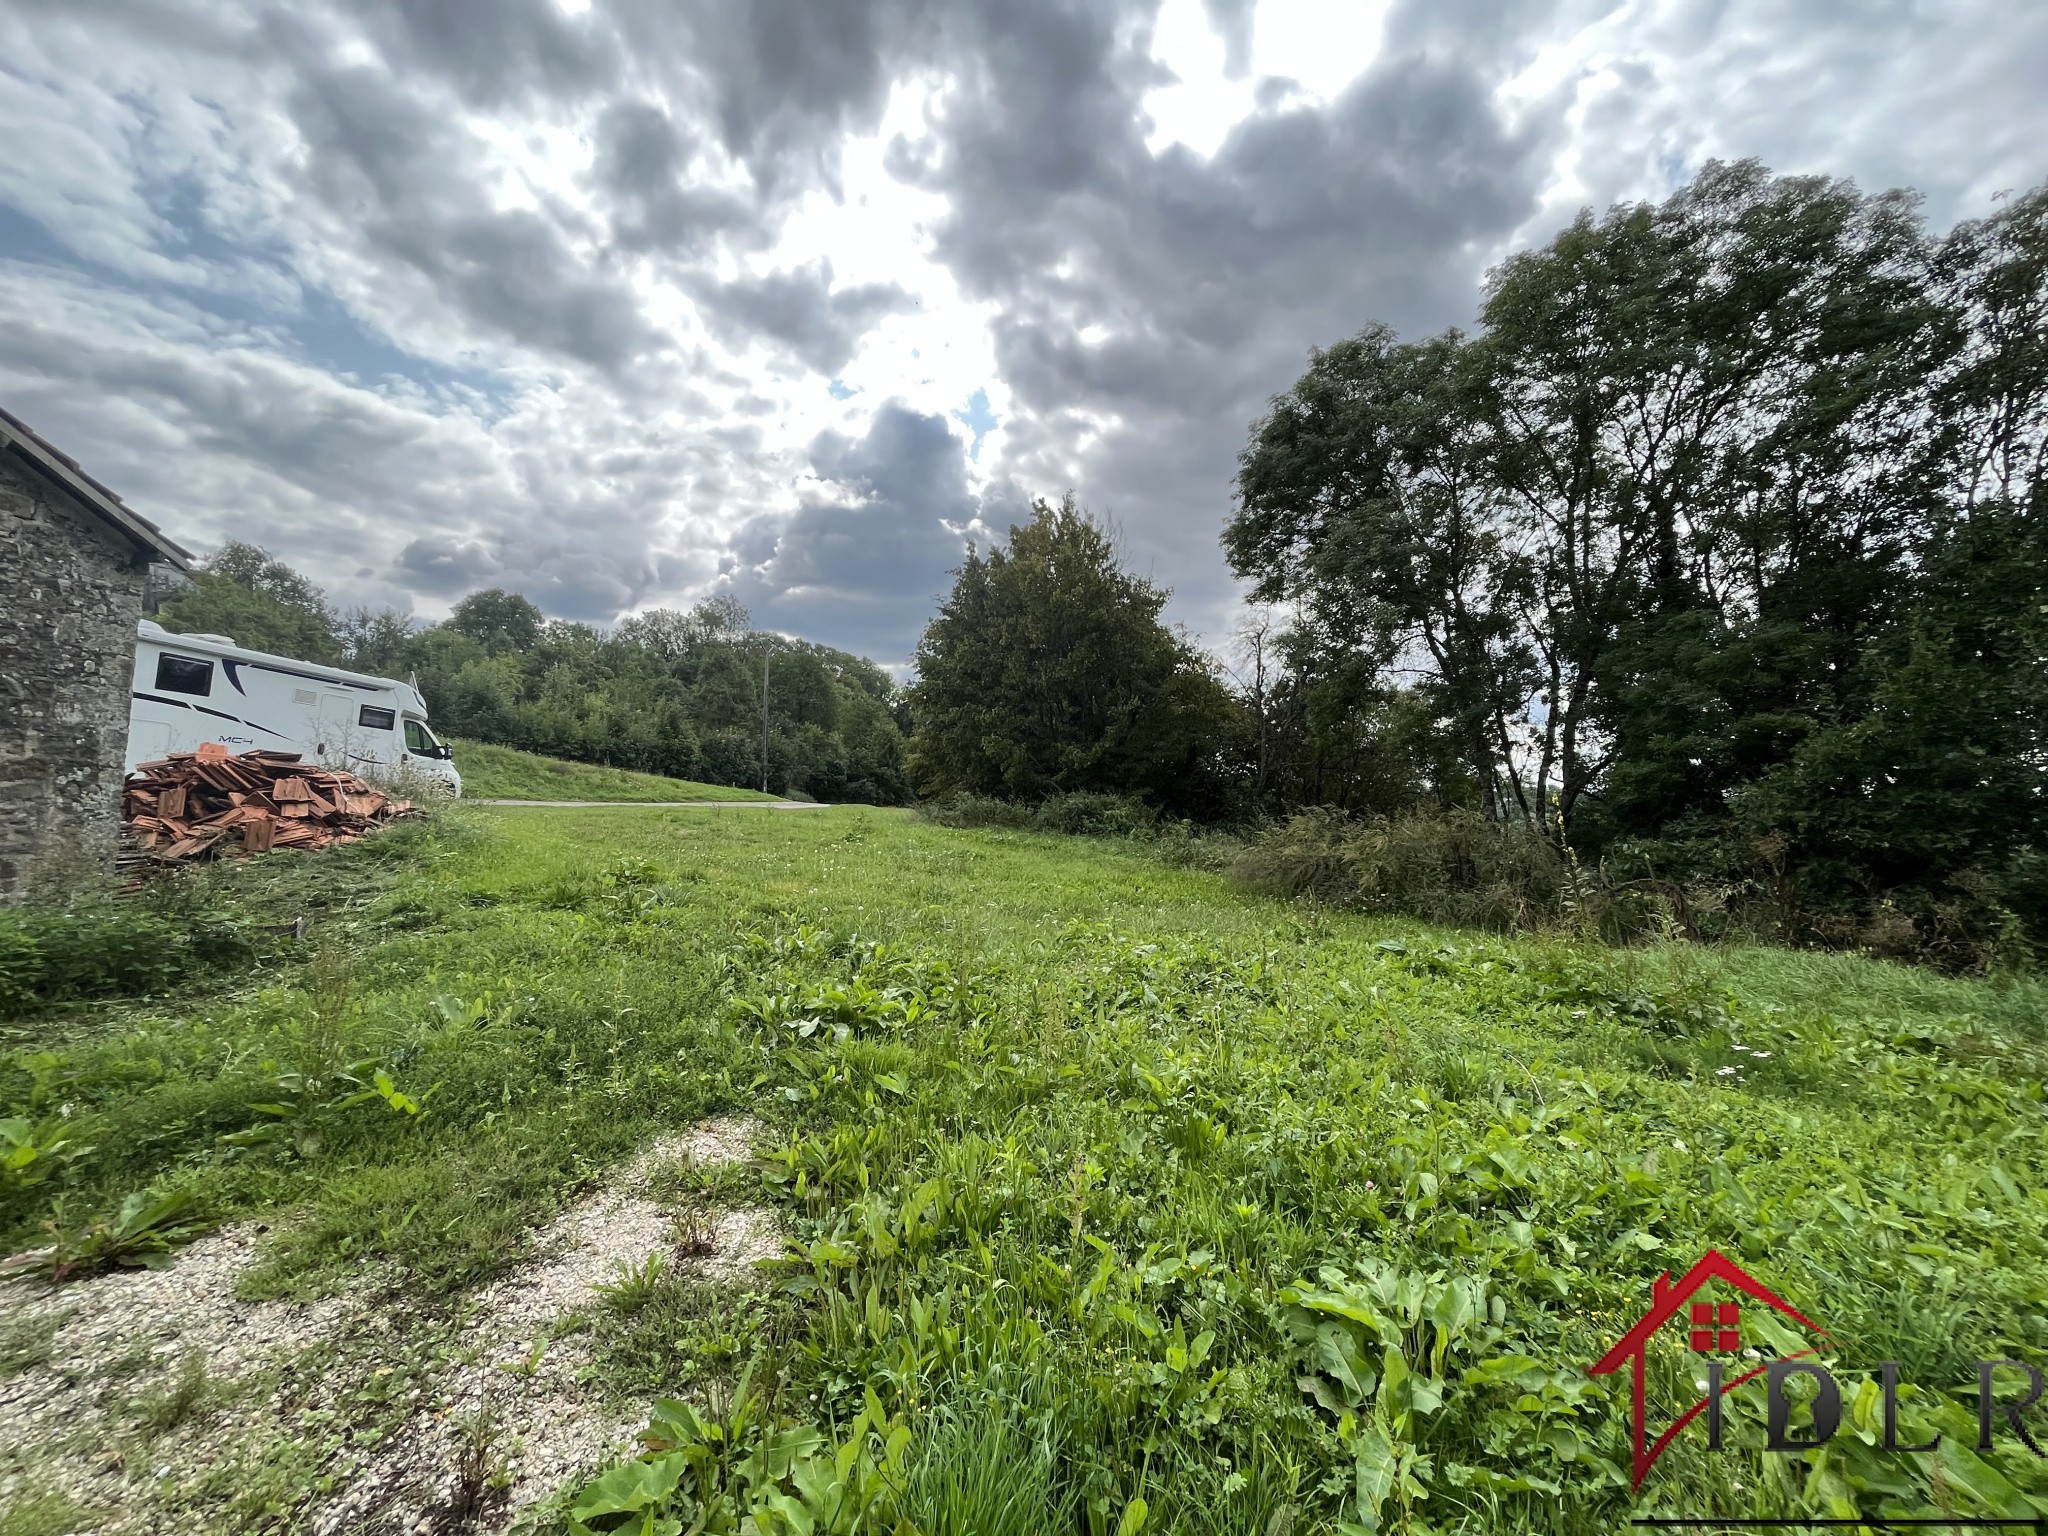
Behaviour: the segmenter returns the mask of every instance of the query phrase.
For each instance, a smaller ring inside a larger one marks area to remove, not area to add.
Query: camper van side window
[[[394,729],[396,718],[395,711],[388,708],[364,705],[359,710],[359,723],[363,728],[385,731]]]
[[[213,665],[210,661],[162,653],[159,657],[154,687],[160,691],[202,696],[209,696]]]

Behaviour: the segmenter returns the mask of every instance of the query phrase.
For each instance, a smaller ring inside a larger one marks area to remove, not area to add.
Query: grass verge
[[[459,739],[453,743],[465,797],[475,799],[585,800],[631,802],[718,800],[772,800],[779,797],[740,787],[707,784],[606,766],[561,760],[497,745]]]

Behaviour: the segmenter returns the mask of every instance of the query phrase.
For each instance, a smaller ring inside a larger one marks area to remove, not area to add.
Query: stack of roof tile
[[[316,848],[356,840],[386,821],[420,813],[410,802],[396,800],[353,774],[303,765],[299,755],[261,750],[233,756],[217,743],[205,743],[196,751],[142,764],[126,783],[123,817],[141,845],[159,859],[177,861],[210,857],[224,845],[252,853],[287,847]]]

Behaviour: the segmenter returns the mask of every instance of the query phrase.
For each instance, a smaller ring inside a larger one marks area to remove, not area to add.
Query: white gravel
[[[257,1258],[261,1230],[246,1225],[208,1235],[186,1248],[170,1269],[120,1272],[53,1290],[19,1281],[0,1288],[0,1322],[26,1330],[55,1325],[47,1362],[0,1380],[0,1445],[8,1448],[0,1475],[0,1501],[10,1501],[20,1492],[53,1490],[118,1518],[132,1479],[122,1428],[130,1403],[175,1384],[191,1356],[199,1357],[215,1380],[243,1377],[273,1359],[298,1353],[332,1332],[357,1306],[355,1298],[339,1294],[310,1305],[241,1302],[233,1296],[237,1279]],[[57,1450],[55,1456],[24,1457],[31,1446]]]
[[[658,1252],[674,1270],[733,1280],[780,1248],[773,1212],[751,1207],[717,1212],[710,1253],[685,1258],[674,1248],[673,1215],[648,1196],[651,1170],[679,1158],[709,1166],[743,1159],[760,1128],[747,1119],[711,1120],[647,1148],[535,1237],[535,1262],[477,1293],[455,1319],[414,1313],[364,1287],[305,1305],[237,1301],[235,1281],[258,1259],[262,1233],[243,1225],[193,1243],[167,1271],[121,1273],[49,1290],[18,1284],[0,1288],[0,1324],[12,1331],[55,1327],[48,1359],[0,1381],[0,1510],[24,1493],[60,1491],[97,1514],[85,1529],[112,1533],[207,1531],[203,1507],[187,1515],[167,1509],[150,1486],[188,1487],[209,1468],[277,1437],[324,1436],[334,1447],[322,1471],[335,1493],[302,1507],[294,1526],[322,1534],[452,1531],[448,1510],[464,1445],[480,1415],[491,1422],[484,1453],[499,1486],[481,1515],[459,1529],[483,1536],[512,1529],[520,1510],[628,1446],[641,1418],[607,1408],[596,1385],[581,1379],[590,1359],[583,1336],[556,1328],[594,1303],[593,1289]],[[302,1383],[288,1396],[265,1379],[317,1343],[345,1337],[375,1338],[380,1358],[398,1359],[409,1343],[437,1347],[444,1361],[417,1392],[418,1404],[395,1433],[372,1445],[336,1428],[353,1410],[355,1381]],[[148,1442],[137,1465],[131,1403],[173,1386],[193,1354],[205,1359],[210,1377],[265,1385]]]

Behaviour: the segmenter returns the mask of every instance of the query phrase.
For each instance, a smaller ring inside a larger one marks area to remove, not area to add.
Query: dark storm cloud
[[[1512,228],[1533,206],[1544,177],[1547,123],[1511,131],[1492,95],[1497,79],[1428,52],[1386,56],[1331,105],[1262,112],[1235,129],[1210,161],[1177,146],[1156,157],[1145,150],[1134,125],[1135,70],[1120,66],[1109,30],[1077,21],[1042,33],[1043,53],[1020,52],[982,95],[963,99],[945,125],[947,153],[934,164],[904,168],[950,201],[937,233],[939,254],[976,292],[1039,308],[1036,325],[1077,331],[1092,321],[1153,347],[1234,344],[1283,311],[1342,311],[1369,294],[1383,309],[1388,278],[1407,289],[1391,295],[1400,308],[1471,307],[1471,248]],[[1088,366],[1073,352],[1075,377],[1095,376],[1111,393],[1149,380],[1141,361]],[[1080,126],[1063,134],[1044,132],[1047,124]]]
[[[594,130],[596,181],[614,199],[613,238],[626,249],[684,255],[698,255],[721,233],[747,227],[751,213],[742,200],[725,191],[692,186],[690,168],[699,148],[696,134],[657,104],[642,101],[620,103],[604,110]]]
[[[1482,270],[1515,244],[1547,238],[1582,203],[1664,195],[1710,155],[1920,187],[1943,224],[2048,175],[2048,7],[1996,0],[1926,4],[1756,0],[1396,0],[1375,62],[1327,103],[1270,80],[1213,155],[1147,147],[1154,0],[597,0],[578,14],[554,0],[111,0],[88,7],[26,0],[0,9],[0,136],[25,147],[0,166],[0,396],[193,542],[253,537],[318,574],[376,570],[366,596],[434,604],[482,582],[523,590],[560,615],[604,620],[637,603],[688,601],[721,579],[777,627],[900,660],[973,526],[1000,532],[1033,494],[1074,490],[1117,522],[1140,569],[1179,591],[1172,614],[1219,635],[1234,597],[1214,544],[1247,426],[1319,346],[1381,318],[1414,335],[1472,319]],[[861,338],[929,285],[911,255],[902,281],[841,285],[810,242],[776,254],[791,211],[837,195],[841,147],[876,128],[897,84],[929,89],[924,128],[890,147],[894,175],[936,196],[915,236],[974,304],[953,359],[989,350],[993,371],[869,411],[934,368],[931,354],[876,375]],[[1255,67],[1253,0],[1198,0],[1235,77]],[[980,386],[1003,418],[970,468],[944,417]],[[848,381],[811,406],[800,366]],[[842,423],[815,440],[791,420]]]
[[[481,105],[499,106],[532,92],[553,97],[581,96],[605,89],[615,83],[622,64],[616,35],[603,25],[602,13],[587,11],[578,17],[566,16],[553,0],[373,0],[360,11],[387,58],[440,76],[457,85],[466,99]]]
[[[679,90],[702,102],[706,119],[724,149],[747,166],[760,190],[769,197],[814,182],[833,182],[837,142],[847,130],[872,126],[899,68],[929,57],[933,34],[921,0],[689,0],[623,0],[607,10],[639,67],[662,70]]]
[[[479,589],[500,587],[521,592],[550,616],[605,626],[679,575],[659,561],[642,557],[635,548],[597,540],[577,540],[544,531],[489,541],[437,535],[413,540],[400,551],[392,572],[409,589],[452,600]]]
[[[478,535],[423,535],[399,551],[390,572],[406,588],[448,600],[489,587],[523,593],[550,615],[600,626],[687,578],[677,561],[645,553],[646,530],[597,511],[583,528],[567,517],[560,525],[485,531]]]
[[[948,195],[949,209],[940,227],[940,251],[955,271],[981,291],[992,291],[1057,259],[1072,234],[1059,223],[1069,201],[1089,194],[1110,199],[1132,189],[1147,156],[1136,113],[1142,92],[1164,78],[1117,25],[1117,13],[1107,5],[1049,4],[962,11],[957,42],[960,83],[937,119],[939,146],[935,159],[899,149],[893,162],[899,176]]]
[[[400,551],[395,566],[417,590],[452,598],[490,585],[501,570],[500,562],[479,542],[442,536],[415,538]]]
[[[1495,38],[1478,66],[1440,49],[1420,6],[1389,18],[1387,48],[1371,69],[1328,105],[1271,106],[1235,128],[1211,159],[1176,146],[1154,156],[1139,138],[1137,101],[1149,80],[1127,37],[1094,12],[1050,13],[1006,33],[980,91],[958,96],[943,121],[943,149],[934,157],[901,156],[901,173],[948,197],[948,213],[935,230],[937,251],[971,292],[1000,301],[994,331],[1000,370],[1021,406],[1011,439],[1011,469],[1028,483],[1053,491],[1071,476],[1086,502],[1119,518],[1133,552],[1178,588],[1199,620],[1212,621],[1229,586],[1212,542],[1228,509],[1234,455],[1267,397],[1293,380],[1310,350],[1382,317],[1416,330],[1468,319],[1485,257],[1538,206],[1558,123],[1553,113],[1510,126],[1496,97],[1506,44]]]
[[[753,337],[771,338],[821,374],[836,374],[850,359],[862,336],[883,316],[912,307],[911,296],[896,284],[860,284],[833,291],[831,263],[822,260],[788,272],[695,287],[707,320],[728,342],[741,345]]]
[[[902,596],[919,590],[959,560],[964,529],[978,517],[981,502],[966,480],[964,447],[943,420],[891,402],[879,408],[867,433],[859,439],[828,431],[815,438],[808,453],[817,495],[775,526],[771,552],[755,545],[777,585]]]
[[[735,536],[727,570],[732,591],[753,611],[757,622],[815,635],[824,621],[839,645],[853,645],[889,663],[906,658],[949,577],[984,511],[1010,510],[1010,487],[978,495],[967,482],[965,447],[941,417],[921,414],[892,401],[879,409],[867,433],[857,439],[833,431],[818,435],[808,452],[815,486],[793,514],[755,519]]]

